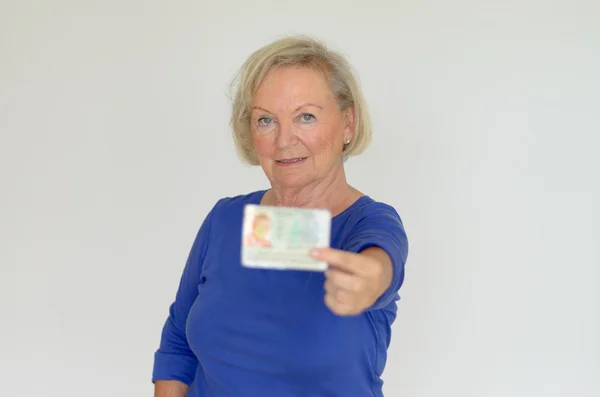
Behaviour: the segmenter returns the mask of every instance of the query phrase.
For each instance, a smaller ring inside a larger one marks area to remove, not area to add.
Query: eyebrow
[[[322,110],[324,109],[320,106],[312,103],[306,103],[297,107],[294,111],[295,112],[305,107],[316,107]],[[252,109],[262,110],[263,111],[273,114],[273,112],[259,106],[253,106]]]

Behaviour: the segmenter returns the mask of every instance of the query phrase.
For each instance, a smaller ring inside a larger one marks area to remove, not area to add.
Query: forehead
[[[253,100],[253,105],[269,104],[270,103],[283,104],[281,100],[295,102],[295,101],[322,102],[333,99],[328,83],[323,73],[308,67],[279,67],[269,71],[265,76],[254,95]]]

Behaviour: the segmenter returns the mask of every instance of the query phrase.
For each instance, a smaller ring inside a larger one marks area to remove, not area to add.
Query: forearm
[[[182,382],[174,380],[157,380],[155,383],[155,390],[154,397],[186,397],[189,386]]]
[[[394,276],[394,272],[393,265],[391,259],[387,253],[382,249],[378,247],[370,247],[360,252],[360,255],[368,256],[377,260],[383,265],[382,269],[382,273],[380,275],[382,289],[379,292],[379,297],[388,289],[391,284],[392,280]]]

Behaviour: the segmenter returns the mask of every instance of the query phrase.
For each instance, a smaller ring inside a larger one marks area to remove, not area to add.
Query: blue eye
[[[268,117],[261,117],[260,119],[259,117],[258,124],[260,125],[267,126],[271,124],[272,124],[273,121],[274,120]]]
[[[300,119],[304,122],[311,122],[315,119],[313,115],[309,114],[302,114]]]

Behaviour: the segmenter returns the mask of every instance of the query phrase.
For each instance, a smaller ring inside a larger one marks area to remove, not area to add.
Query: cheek
[[[268,156],[274,151],[275,147],[273,138],[271,134],[267,135],[253,135],[253,143],[255,152],[259,157]]]
[[[331,154],[335,152],[336,134],[335,132],[328,128],[329,129],[323,129],[319,131],[314,131],[314,133],[307,136],[304,142],[308,149],[314,154]]]

